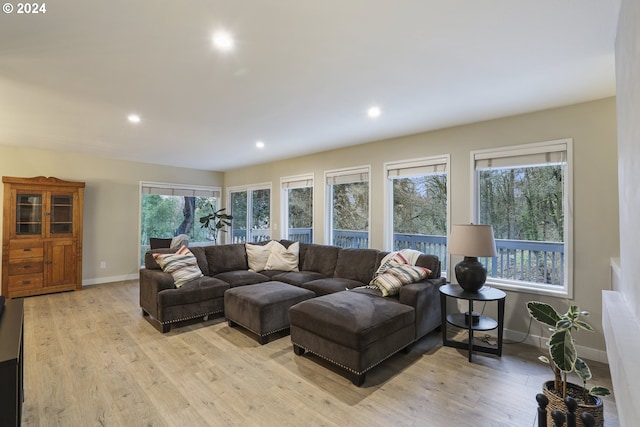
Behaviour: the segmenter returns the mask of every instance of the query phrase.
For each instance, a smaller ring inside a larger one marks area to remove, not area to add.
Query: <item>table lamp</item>
[[[478,257],[493,257],[497,256],[492,225],[465,224],[463,225],[452,225],[451,231],[447,245],[447,251],[451,254],[464,256],[463,260],[455,266],[455,275],[459,285],[467,292],[477,292],[484,285],[487,276],[487,272],[483,264],[478,261]]]

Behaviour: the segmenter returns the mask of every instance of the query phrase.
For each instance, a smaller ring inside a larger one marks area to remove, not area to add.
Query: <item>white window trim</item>
[[[328,184],[328,180],[339,176],[361,174],[366,174],[367,177],[366,182],[369,182],[368,201],[368,216],[367,220],[369,225],[368,231],[368,248],[371,248],[371,232],[370,228],[371,222],[371,165],[365,165],[361,166],[353,166],[355,167],[328,170],[324,171],[325,203],[325,242],[328,244],[333,244],[332,237],[333,212],[332,205],[332,185]],[[364,182],[366,181],[352,181],[355,182]]]
[[[565,209],[564,228],[565,261],[564,288],[555,287],[553,288],[548,285],[519,281],[509,281],[502,279],[488,278],[487,283],[494,286],[505,290],[573,299],[573,258],[574,254],[573,245],[573,153],[573,141],[571,137],[563,139],[474,151],[470,152],[471,207],[470,222],[476,222],[479,215],[479,183],[477,179],[476,160],[494,157],[504,157],[542,153],[549,151],[556,151],[563,145],[566,149],[566,170],[564,178],[563,199]]]
[[[447,230],[449,230],[451,222],[450,213],[451,188],[450,181],[450,154],[408,159],[399,161],[386,162],[383,164],[384,168],[384,176],[383,174],[384,186],[383,200],[384,206],[384,242],[386,251],[393,251],[393,202],[392,198],[393,190],[393,180],[388,177],[390,170],[402,168],[419,168],[425,166],[431,166],[441,164],[445,165],[444,171],[447,175],[447,197],[446,220]],[[450,269],[450,254],[446,254],[447,260],[446,264]],[[442,277],[448,277],[448,271],[442,271]]]
[[[281,218],[280,222],[281,226],[281,231],[280,235],[284,239],[288,239],[288,207],[289,203],[287,190],[291,189],[312,187],[313,191],[312,198],[314,206],[312,214],[312,228],[315,228],[315,190],[314,186],[315,182],[315,178],[313,173],[299,175],[289,176],[280,178],[280,183],[281,195],[280,199],[281,203]]]
[[[185,196],[189,191],[193,192],[193,196],[200,197],[217,197],[221,205],[222,188],[215,186],[209,186],[182,184],[178,184],[162,182],[144,181],[139,181],[138,203],[138,228],[137,241],[140,241],[142,230],[142,223],[141,219],[142,209],[142,194],[159,194]],[[139,242],[138,247],[138,265],[140,266],[142,262],[140,254],[141,250],[141,245]],[[145,189],[158,189],[155,191],[145,192]],[[162,192],[166,189],[166,193]]]
[[[246,185],[234,186],[227,187],[226,198],[227,204],[230,204],[231,198],[231,193],[236,192],[250,191],[259,190],[263,190],[267,189],[270,190],[269,195],[270,193],[269,205],[270,209],[269,214],[270,218],[269,231],[270,236],[273,236],[274,221],[273,220],[273,195],[272,182],[265,182],[259,183]],[[228,233],[221,233],[224,239],[223,243],[227,243],[227,237]],[[248,211],[250,206],[248,202]],[[246,213],[249,215],[249,212]]]

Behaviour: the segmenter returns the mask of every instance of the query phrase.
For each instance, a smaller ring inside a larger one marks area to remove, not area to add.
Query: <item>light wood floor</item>
[[[470,364],[465,351],[441,347],[441,336],[435,333],[418,342],[408,354],[397,354],[370,372],[363,387],[355,388],[341,371],[312,356],[294,356],[288,336],[261,346],[248,334],[237,328],[230,329],[221,318],[183,326],[163,335],[142,318],[138,302],[138,282],[132,281],[88,287],[81,291],[33,297],[25,299],[25,392],[23,426],[330,426],[511,426],[524,427],[537,425],[535,395],[551,374],[547,366],[536,360],[541,350],[521,344],[505,345],[503,358],[478,354]],[[590,363],[598,384],[611,386],[607,365]],[[605,425],[618,426],[614,398],[605,398]]]

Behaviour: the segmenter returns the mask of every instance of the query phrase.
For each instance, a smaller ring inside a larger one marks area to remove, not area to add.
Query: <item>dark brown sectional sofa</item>
[[[311,352],[349,370],[353,383],[361,385],[366,371],[440,326],[441,318],[438,288],[446,282],[441,276],[440,262],[437,256],[421,254],[415,263],[432,271],[426,279],[403,286],[398,295],[386,297],[376,288],[367,286],[387,252],[371,249],[348,249],[316,244],[300,244],[298,271],[250,271],[244,243],[190,248],[204,276],[176,288],[171,275],[163,272],[152,256],[153,252],[169,253],[176,250],[164,249],[146,252],[144,268],[140,269],[140,305],[144,315],[159,331],[168,332],[172,324],[186,320],[224,314],[225,307],[225,293],[228,289],[268,283],[280,290],[287,287],[276,283],[282,283],[312,291],[306,296],[307,300],[295,304],[289,311],[291,319],[291,336],[296,354]],[[252,293],[249,287],[231,293]],[[281,240],[282,246],[289,247],[293,242]]]

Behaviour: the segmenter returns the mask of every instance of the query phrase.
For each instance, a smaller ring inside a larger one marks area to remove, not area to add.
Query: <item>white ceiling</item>
[[[615,95],[614,46],[619,0],[446,0],[224,0],[101,0],[47,0],[45,15],[0,14],[0,144],[77,152],[119,159],[212,170],[224,170],[386,138],[597,99]],[[236,36],[236,51],[224,54],[212,49],[211,34],[222,27]],[[382,115],[374,121],[366,117],[366,109],[375,103],[381,107]],[[134,126],[125,119],[130,112],[141,114],[142,122]],[[266,148],[258,150],[255,141],[264,140]]]

